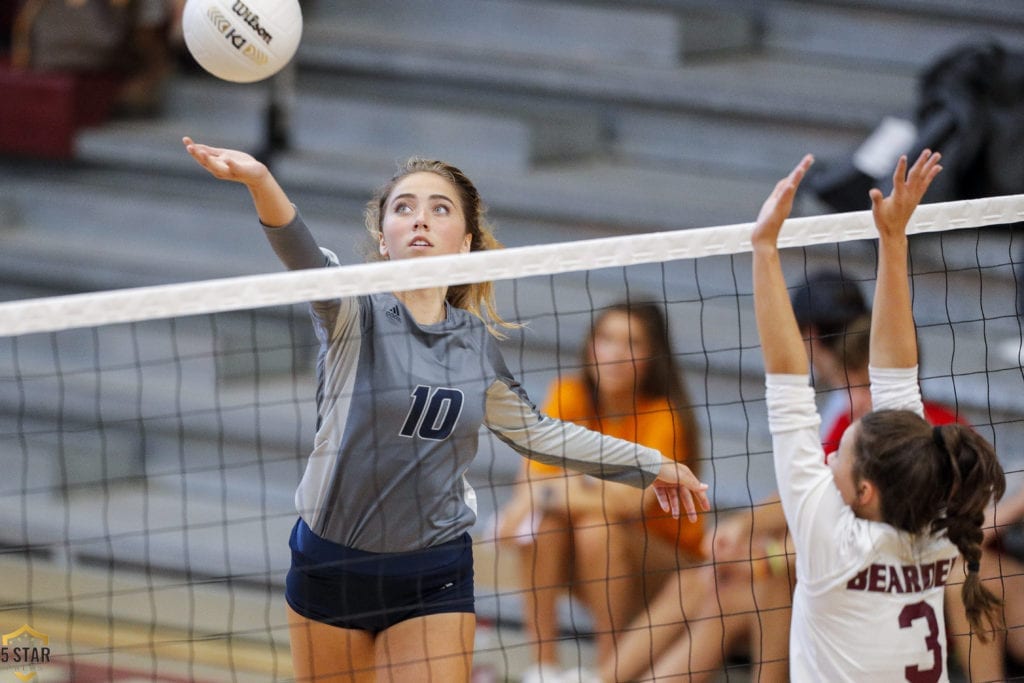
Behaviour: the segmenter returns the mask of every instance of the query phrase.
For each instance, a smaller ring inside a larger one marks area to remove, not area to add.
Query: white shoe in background
[[[584,667],[578,667],[564,671],[558,681],[558,683],[601,683],[599,676],[593,671]]]
[[[558,667],[553,665],[536,663],[531,665],[524,670],[520,683],[561,683],[563,671]]]

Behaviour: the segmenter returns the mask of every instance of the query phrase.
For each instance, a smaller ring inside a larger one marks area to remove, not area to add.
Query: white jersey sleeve
[[[836,566],[836,555],[831,543],[823,544],[819,539],[831,537],[835,531],[837,519],[844,513],[851,514],[834,485],[831,472],[826,465],[819,435],[820,418],[816,409],[814,392],[807,375],[787,375],[769,374],[766,378],[766,397],[770,430],[772,435],[775,472],[783,509],[797,549],[798,575],[819,576],[847,569],[845,565]]]
[[[869,366],[869,375],[873,410],[895,409],[915,412],[919,416],[924,417],[924,408],[918,380],[918,365],[908,368],[878,368],[873,366]]]

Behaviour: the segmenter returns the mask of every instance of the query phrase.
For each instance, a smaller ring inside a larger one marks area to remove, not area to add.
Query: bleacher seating
[[[64,116],[46,125],[54,134],[39,156],[70,156],[75,163],[57,168],[10,158],[0,163],[0,284],[59,293],[276,270],[277,266],[258,234],[244,190],[216,185],[180,149],[183,134],[212,144],[264,149],[267,105],[275,95],[287,106],[290,145],[273,156],[274,170],[324,242],[339,246],[343,262],[360,260],[345,244],[362,236],[360,208],[368,193],[408,154],[436,155],[460,165],[479,185],[505,242],[510,246],[749,221],[776,177],[808,150],[824,160],[846,157],[884,116],[912,111],[918,72],[949,47],[984,36],[1024,49],[1024,4],[1016,0],[775,0],[768,2],[690,0],[448,0],[439,4],[408,0],[312,0],[306,6],[306,32],[295,63],[294,89],[222,83],[196,71],[174,77],[161,118],[113,122],[83,130],[68,118],[75,88],[58,84],[16,105],[44,116]],[[749,415],[709,409],[700,419],[715,423],[716,495],[719,504],[740,504],[772,489],[770,469],[759,463],[749,474],[740,455],[753,444],[745,426]],[[272,481],[269,499],[286,511],[302,457],[282,416],[267,420],[281,438],[267,440],[263,463],[234,471],[227,485],[240,506],[259,498],[258,487]],[[737,353],[714,354],[689,370],[702,380],[690,386],[697,400],[757,394],[760,382],[758,360]],[[540,399],[557,355],[576,351],[557,348],[554,325],[535,325],[523,359],[527,388]],[[480,496],[483,516],[493,510],[518,466],[505,452],[482,453],[475,472],[500,486]],[[947,397],[989,420],[1022,410],[1021,397],[963,390]],[[726,347],[741,325],[734,306],[708,301],[706,342]],[[27,139],[25,119],[6,118],[12,91],[0,70],[0,146]],[[915,258],[971,261],[977,250],[948,248],[967,237],[951,236],[940,255],[935,240],[915,242]],[[873,251],[845,244],[843,261],[864,276],[873,272]],[[93,397],[86,388],[66,399],[67,419],[89,419]],[[267,391],[293,391],[282,378],[296,370],[289,363],[266,363]],[[615,299],[622,280],[598,273],[590,282],[600,303]],[[944,320],[946,302],[925,295],[917,299],[919,321]],[[227,458],[243,458],[247,424],[228,426]],[[986,287],[986,298],[1012,302],[1015,284],[1011,273]],[[145,453],[147,471],[164,471],[180,457],[178,451]],[[220,480],[199,476],[187,484],[192,495],[216,497]],[[224,554],[191,552],[211,576],[223,570]],[[286,314],[273,309],[257,316],[272,336]],[[721,277],[732,287],[732,274],[707,268],[699,273],[712,291]],[[200,392],[212,378],[198,373],[183,380]],[[569,323],[559,337],[579,340],[583,324]],[[138,548],[123,548],[128,564],[145,561]],[[797,209],[808,213],[822,210],[807,197]],[[835,249],[810,255],[811,261],[834,259]],[[970,271],[953,273],[953,282],[972,283]],[[255,323],[241,316],[236,322],[242,332]],[[169,538],[168,558],[173,554],[181,539]]]

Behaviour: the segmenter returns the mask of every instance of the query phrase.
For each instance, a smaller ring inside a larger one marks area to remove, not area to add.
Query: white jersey
[[[793,682],[947,681],[943,589],[959,551],[944,535],[916,537],[884,523],[859,519],[843,501],[823,458],[814,393],[806,375],[767,375],[766,394],[777,481],[787,522],[793,535],[797,554],[797,584],[794,595],[790,644],[790,675]],[[872,398],[875,409],[904,409],[924,415],[916,369],[870,369]]]

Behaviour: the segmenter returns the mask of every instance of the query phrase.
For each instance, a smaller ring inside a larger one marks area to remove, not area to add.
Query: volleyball
[[[192,56],[206,71],[223,80],[239,83],[248,83],[266,79],[281,70],[293,57],[298,47],[302,32],[302,15],[298,0],[187,0],[182,14],[182,30],[186,46]]]

